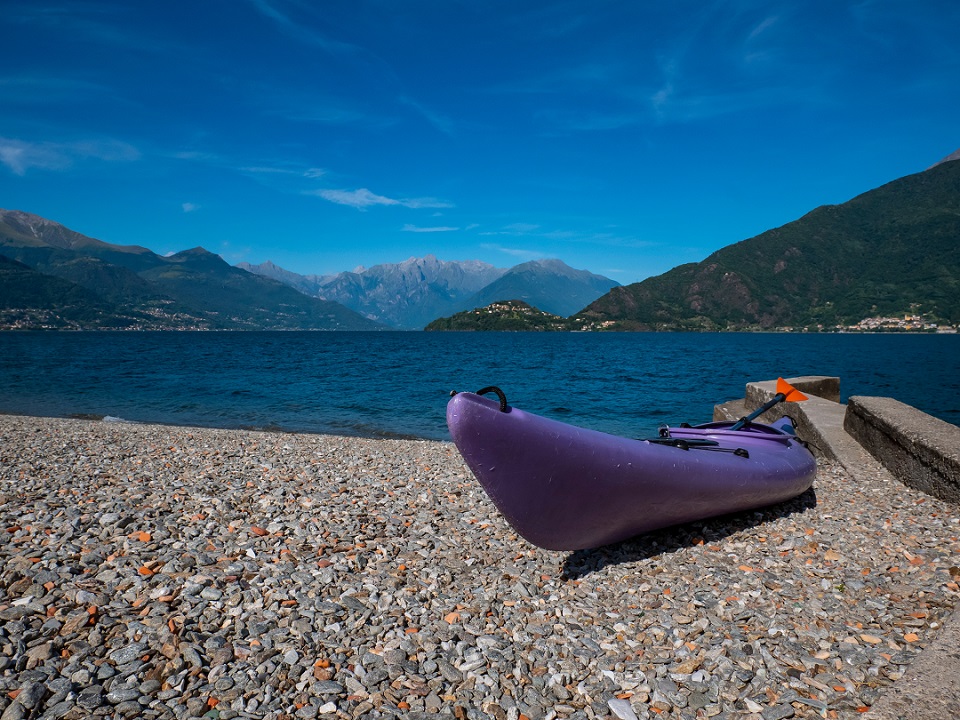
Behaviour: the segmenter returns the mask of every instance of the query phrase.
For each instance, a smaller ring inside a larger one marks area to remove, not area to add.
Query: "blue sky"
[[[0,207],[33,212],[110,243],[142,245],[162,254],[202,245],[233,263],[271,260],[295,272],[322,274],[431,254],[450,260],[479,259],[504,268],[533,258],[554,257],[625,283],[635,282],[797,218],[821,204],[838,203],[899,177],[921,171],[960,147],[960,3],[826,0],[621,1],[317,0],[219,0],[148,2],[3,0],[0,32]]]

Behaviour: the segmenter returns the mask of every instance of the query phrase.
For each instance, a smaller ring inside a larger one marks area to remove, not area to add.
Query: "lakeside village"
[[[900,317],[875,317],[864,319],[855,325],[844,328],[836,328],[840,330],[866,332],[882,332],[886,331],[901,332],[954,333],[958,332],[957,326],[932,322],[918,315],[908,315]]]
[[[934,322],[917,315],[907,315],[902,316],[865,318],[852,325],[845,325],[829,326],[819,325],[812,327],[777,327],[775,331],[782,332],[872,333],[915,333],[938,334],[957,334],[960,329],[957,325]]]
[[[960,328],[955,325],[933,322],[916,315],[905,315],[901,317],[877,317],[865,318],[852,325],[801,327],[784,326],[775,328],[776,332],[797,333],[817,332],[834,333],[915,333],[938,334],[957,334]]]
[[[937,334],[957,334],[960,330],[960,326],[938,321],[923,315],[910,312],[897,316],[875,316],[862,319],[855,324],[830,326],[821,324],[810,326],[781,326],[770,329],[775,332],[796,333],[822,332],[829,333],[914,333]],[[526,315],[545,314],[533,308],[518,308],[508,303],[495,303],[489,306],[472,311],[474,314],[517,313]],[[584,332],[617,329],[618,321],[608,320],[597,322],[586,322],[575,329]],[[556,317],[553,330],[570,330],[563,318]]]

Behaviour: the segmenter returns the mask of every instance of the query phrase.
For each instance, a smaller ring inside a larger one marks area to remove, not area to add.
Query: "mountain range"
[[[431,256],[325,276],[300,275],[271,264],[232,266],[200,246],[165,257],[136,245],[116,245],[87,237],[51,220],[17,210],[0,210],[0,327],[98,329],[312,329],[333,330],[419,329],[438,316],[485,304],[491,298],[523,298],[566,315],[578,310],[618,284],[608,278],[571,268],[558,260],[537,260],[505,270],[479,261],[444,261]]]
[[[795,221],[718,250],[701,262],[681,265],[661,275],[627,286],[553,260],[536,260],[504,270],[478,261],[443,261],[431,256],[325,276],[302,276],[270,264],[235,267],[200,247],[163,257],[143,247],[114,245],[81,235],[53,221],[19,211],[0,210],[0,327],[195,329],[355,329],[421,328],[444,315],[461,314],[453,325],[464,329],[478,318],[491,327],[497,324],[487,314],[461,315],[466,311],[496,303],[513,328],[543,311],[556,318],[537,318],[537,327],[585,330],[741,330],[835,328],[877,316],[920,315],[927,321],[960,325],[960,150],[925,171],[893,181],[842,204],[819,207]]]
[[[0,327],[95,329],[301,329],[356,330],[386,329],[382,325],[333,302],[308,297],[282,283],[246,272],[225,262],[222,258],[199,247],[163,258],[144,247],[114,245],[82,235],[52,221],[21,211],[0,210]]]
[[[285,283],[309,295],[337,302],[370,318],[401,329],[420,329],[438,317],[483,306],[496,301],[521,300],[550,313],[565,316],[572,315],[619,284],[610,279],[584,270],[577,270],[556,259],[532,260],[505,270],[479,261],[442,261],[431,255],[421,258],[411,258],[398,264],[383,264],[328,276],[298,275],[269,262],[258,265],[241,263],[238,267]]]
[[[429,255],[423,258],[412,258],[396,264],[383,264],[325,276],[295,274],[270,262],[257,265],[242,263],[237,266],[250,272],[278,280],[308,295],[339,303],[370,318],[401,329],[418,329],[437,317],[449,312],[460,303],[508,271],[479,261],[444,261]]]

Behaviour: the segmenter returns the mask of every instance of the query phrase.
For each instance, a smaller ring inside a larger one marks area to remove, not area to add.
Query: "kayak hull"
[[[465,461],[499,511],[520,535],[536,546],[552,550],[574,550],[599,547],[660,528],[724,514],[766,506],[798,496],[812,486],[816,470],[814,457],[794,436],[788,419],[774,425],[753,424],[742,430],[729,431],[730,423],[715,423],[689,428],[669,428],[669,438],[690,442],[687,449],[656,442],[619,437],[566,424],[511,407],[502,410],[498,403],[473,393],[457,393],[447,405],[447,422],[452,438]]]

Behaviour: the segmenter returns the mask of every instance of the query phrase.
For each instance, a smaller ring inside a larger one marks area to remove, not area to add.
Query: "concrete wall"
[[[947,423],[891,398],[854,396],[849,399],[844,420],[844,429],[904,484],[950,502],[960,503],[960,427]]]

